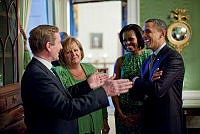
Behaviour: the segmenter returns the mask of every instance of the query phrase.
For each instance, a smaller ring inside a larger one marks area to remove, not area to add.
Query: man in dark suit
[[[52,66],[51,62],[58,59],[59,52],[62,48],[60,41],[59,31],[57,27],[48,25],[41,25],[31,30],[29,39],[30,47],[34,55],[33,59],[31,61],[27,67],[22,79],[21,84],[21,94],[24,108],[25,122],[27,127],[26,134],[78,134],[77,118],[84,115],[107,106],[109,105],[107,96],[110,96],[129,91],[127,90],[132,87],[132,83],[127,80],[112,80],[115,78],[108,78],[108,76],[104,74],[97,75],[96,72],[92,75],[86,80],[82,82],[67,89],[63,86],[56,72]],[[99,87],[96,91],[91,89]]]
[[[182,111],[182,91],[184,75],[184,65],[183,60],[181,56],[178,52],[167,46],[165,39],[167,26],[166,26],[165,22],[159,19],[150,19],[145,22],[143,37],[145,42],[146,48],[153,50],[153,54],[145,60],[141,68],[140,72],[139,77],[134,77],[133,80],[134,84],[133,85],[133,89],[130,90],[132,98],[138,98],[143,100],[143,106],[142,121],[143,119],[142,130],[143,134],[183,134]]]

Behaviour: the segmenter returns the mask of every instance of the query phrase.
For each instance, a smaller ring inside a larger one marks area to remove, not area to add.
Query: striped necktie
[[[151,71],[153,63],[156,57],[156,55],[154,54],[152,54],[149,66],[149,71]]]
[[[51,69],[55,75],[59,80],[62,84],[63,86],[64,88],[65,86],[61,80],[58,72],[56,68],[57,67],[55,67],[52,65]]]

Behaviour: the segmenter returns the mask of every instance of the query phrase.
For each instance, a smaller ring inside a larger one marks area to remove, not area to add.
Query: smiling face
[[[144,30],[143,37],[145,44],[145,45],[147,49],[151,49],[152,51],[156,51],[164,42],[166,40],[162,40],[164,39],[163,36],[164,38],[163,33],[163,31],[158,31],[158,29],[154,26],[153,22],[149,22],[145,23],[144,29],[142,30]]]
[[[76,64],[80,64],[80,62],[82,58],[81,54],[81,50],[80,49],[76,43],[77,42],[72,42],[72,44],[67,47],[65,51],[64,55],[67,65],[71,65],[69,66]]]
[[[55,33],[55,39],[54,43],[50,43],[50,50],[51,48],[50,54],[52,59],[50,60],[52,61],[59,60],[59,53],[62,48],[61,41],[60,43],[61,39],[59,33]]]
[[[132,30],[124,32],[123,37],[123,44],[128,52],[133,52],[138,51],[138,42],[135,32]]]

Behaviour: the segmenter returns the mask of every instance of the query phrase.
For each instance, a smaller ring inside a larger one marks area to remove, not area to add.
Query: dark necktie
[[[154,54],[152,54],[149,66],[149,71],[151,71],[153,63],[156,57],[156,55]]]
[[[61,80],[58,72],[56,68],[57,67],[55,67],[52,65],[51,69],[55,75],[59,80],[62,84],[63,86],[64,88],[65,86]]]

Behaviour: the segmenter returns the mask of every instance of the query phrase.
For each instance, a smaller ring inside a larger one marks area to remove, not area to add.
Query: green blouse
[[[122,57],[122,62],[120,67],[120,71],[121,75],[120,78],[123,78],[131,80],[136,76],[138,75],[143,62],[151,53],[151,51],[147,50],[144,51],[144,52],[138,55],[133,56],[131,53],[128,53],[123,56]],[[126,93],[118,95],[119,99],[119,104],[122,111],[124,115],[132,115],[140,113],[142,108],[143,103],[140,101],[132,100],[132,98],[130,96],[129,92]],[[141,134],[141,120],[137,122],[134,126],[130,127],[126,127],[123,122],[120,118],[117,111],[115,111],[115,120],[116,130],[116,134]]]
[[[99,111],[96,111],[86,115],[79,118],[78,117],[79,134],[82,134],[94,132],[94,134],[100,134],[102,129],[103,129],[103,123],[102,110],[97,110]],[[83,79],[79,80],[78,79],[74,79],[68,67],[66,66],[57,66],[56,68],[62,81],[66,87],[68,87],[76,84],[87,79],[88,77],[96,71],[96,68],[92,65],[88,63],[81,63],[81,65],[83,69],[84,70],[87,77]]]

